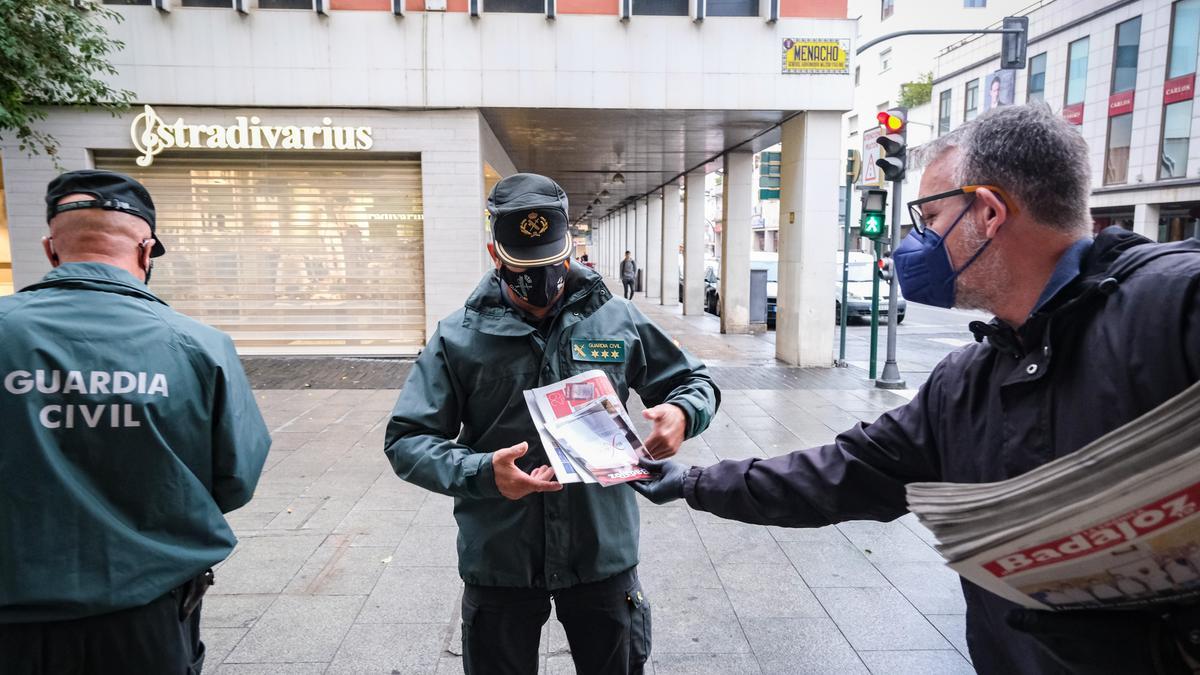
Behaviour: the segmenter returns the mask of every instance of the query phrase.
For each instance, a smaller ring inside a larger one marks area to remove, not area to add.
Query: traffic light
[[[893,279],[893,265],[892,260],[889,256],[888,258],[879,258],[877,261],[877,272],[881,280],[889,282]]]
[[[1001,64],[1001,69],[1008,69],[1021,70],[1025,69],[1027,64],[1028,26],[1028,17],[1005,17],[1002,24],[1002,28],[1008,30],[1016,29],[1022,31],[1015,33],[1006,33],[1002,35]]]
[[[886,179],[892,181],[900,181],[904,179],[906,167],[907,119],[907,108],[900,107],[878,112],[877,119],[884,132],[875,140],[883,149],[883,156],[875,162],[880,167]]]
[[[862,215],[860,225],[860,232],[862,236],[877,240],[883,238],[885,231],[885,216],[887,197],[887,191],[879,189],[868,189],[863,191],[862,198]]]

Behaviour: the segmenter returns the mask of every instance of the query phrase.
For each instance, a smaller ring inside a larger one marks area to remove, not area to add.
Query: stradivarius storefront
[[[156,263],[151,289],[176,309],[230,333],[242,354],[414,354],[422,347],[435,322],[463,300],[480,273],[482,185],[478,111],[384,111],[187,108],[141,105],[121,119],[69,110],[52,116],[54,131],[80,119],[92,126],[76,149],[64,142],[64,169],[95,167],[128,173],[146,185],[156,203],[158,231],[170,253]],[[30,244],[44,235],[44,222],[13,233],[26,245],[13,248],[18,287],[37,279],[47,267]],[[424,166],[433,163],[434,206],[448,227],[427,240]],[[40,199],[45,180],[26,180],[24,192],[8,189],[10,216]],[[454,251],[466,253],[462,271],[441,263],[455,258]],[[5,147],[6,176],[20,171]],[[446,183],[463,185],[458,200]],[[477,161],[439,161],[439,153],[457,160],[473,158]],[[447,164],[461,175],[444,176]],[[449,128],[452,133],[430,131],[436,125]]]

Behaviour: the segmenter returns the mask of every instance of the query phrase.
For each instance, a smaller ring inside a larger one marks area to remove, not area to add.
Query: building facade
[[[1109,0],[1105,2],[1070,2],[1063,0],[1044,0],[1028,9],[1029,27],[1028,66],[1023,70],[999,71],[999,38],[984,35],[955,42],[937,55],[930,117],[935,134],[945,133],[993,106],[1042,101],[1076,125],[1091,149],[1092,207],[1095,231],[1118,224],[1161,242],[1200,236],[1200,107],[1193,105],[1197,64],[1200,53],[1200,0]]]
[[[132,174],[148,186],[158,205],[159,231],[170,252],[157,266],[152,288],[176,308],[231,333],[241,353],[404,355],[419,351],[439,320],[460,306],[490,265],[484,204],[491,184],[517,171],[545,172],[567,188],[580,249],[603,269],[616,263],[605,245],[647,251],[647,200],[658,196],[659,247],[675,246],[661,237],[663,189],[680,189],[689,173],[714,171],[727,152],[758,151],[780,140],[787,122],[818,128],[850,105],[849,54],[853,31],[843,0],[535,0],[133,0],[113,3],[123,20],[108,29],[126,47],[113,58],[115,86],[135,92],[136,104],[124,115],[55,108],[41,128],[57,138],[63,168],[105,167]],[[0,139],[4,209],[0,292],[31,284],[49,269],[38,242],[46,234],[42,193],[57,169],[50,159],[23,154],[12,139]],[[811,69],[787,71],[787,54],[813,44]],[[835,154],[808,138],[793,151],[809,160]],[[645,253],[661,277],[664,253]],[[618,212],[632,235],[613,236]],[[823,197],[811,194],[808,209],[823,210]]]

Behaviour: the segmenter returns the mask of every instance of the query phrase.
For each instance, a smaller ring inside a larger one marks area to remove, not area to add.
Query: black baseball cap
[[[538,267],[562,262],[570,257],[573,247],[569,229],[567,196],[563,188],[550,178],[538,174],[518,173],[503,179],[494,186],[487,201],[496,253],[502,262],[513,267]]]
[[[149,226],[155,242],[151,252],[151,258],[165,254],[165,247],[156,235],[155,210],[150,194],[142,184],[127,175],[104,170],[86,169],[67,172],[62,174],[49,182],[45,199],[47,207],[47,223],[57,214],[78,209],[95,208],[125,212],[143,219]],[[90,194],[94,199],[59,204],[60,199],[72,194]]]

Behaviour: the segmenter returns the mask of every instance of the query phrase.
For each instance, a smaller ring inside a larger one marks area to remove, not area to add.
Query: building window
[[[879,55],[880,65],[880,73],[890,70],[890,61],[892,53],[891,47],[881,51]]]
[[[987,8],[986,0],[963,0],[963,8]]]
[[[1045,101],[1045,82],[1047,58],[1047,54],[1044,52],[1029,60],[1028,86],[1027,89],[1027,102],[1041,101]]]
[[[967,82],[965,89],[965,104],[964,121],[969,121],[973,119],[977,116],[979,103],[979,80],[975,79]]]
[[[304,10],[313,10],[314,8],[312,0],[259,0],[258,4],[258,8],[263,9],[281,9]],[[220,6],[225,7],[230,7],[232,2],[225,2]]]
[[[532,13],[541,14],[545,12],[545,0],[487,0],[483,10],[488,13]],[[263,0],[259,0],[260,6]]]
[[[1163,115],[1161,153],[1159,167],[1159,178],[1181,178],[1187,175],[1193,105],[1193,100],[1190,96],[1187,100],[1176,100],[1165,105]],[[1200,43],[1200,0],[1179,0],[1173,4],[1172,28],[1167,68],[1168,86],[1172,79],[1192,75],[1196,72],[1197,54]]]
[[[891,17],[894,13],[894,0],[881,0],[881,21]]]
[[[847,127],[848,125],[848,135],[853,136],[857,135],[859,130],[858,127],[859,119],[857,115],[853,115],[848,118]]]
[[[705,12],[708,17],[726,16],[741,17],[759,17],[760,9],[759,0],[706,0]]]
[[[1126,183],[1128,170],[1132,128],[1132,113],[1127,113],[1109,118],[1108,139],[1105,162],[1104,185]]]
[[[215,8],[232,9],[232,0],[181,0],[181,6],[186,7]],[[311,9],[311,0],[306,3],[305,9]]]
[[[1118,93],[1135,89],[1136,81],[1140,35],[1140,16],[1117,25],[1116,40],[1114,51],[1114,66],[1111,93]]]
[[[951,108],[952,90],[946,90],[939,93],[938,120],[938,134],[939,136],[949,132],[951,123]]]
[[[1066,95],[1065,105],[1071,105],[1078,104],[1084,102],[1090,38],[1086,37],[1069,44]]]
[[[688,0],[634,0],[632,10],[634,15],[682,16],[689,16],[689,4]]]

